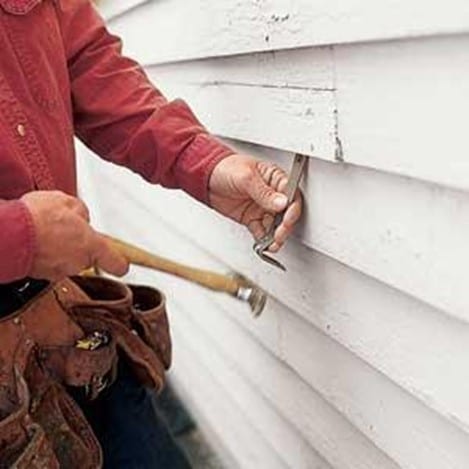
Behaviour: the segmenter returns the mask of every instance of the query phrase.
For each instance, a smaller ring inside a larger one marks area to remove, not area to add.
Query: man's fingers
[[[262,218],[262,224],[264,228],[266,231],[269,230],[274,222],[274,216],[269,213],[265,213]]]
[[[129,269],[129,263],[127,259],[111,247],[108,241],[97,233],[94,245],[95,247],[93,257],[95,266],[102,269],[108,273],[119,277],[125,275]]]
[[[301,216],[303,202],[301,192],[297,191],[294,202],[288,207],[285,213],[281,225],[276,230],[274,234],[274,243],[269,248],[269,252],[276,253],[281,249],[293,231],[296,224]],[[265,213],[261,218],[249,221],[248,227],[250,231],[256,239],[259,239],[271,228],[274,217],[269,213]]]
[[[250,232],[256,240],[258,240],[264,236],[266,232],[264,226],[261,221],[262,220],[251,220],[253,221],[249,222],[247,226]]]
[[[274,243],[270,246],[269,251],[275,253],[279,251],[283,246],[289,237],[292,233],[296,224],[301,217],[302,209],[302,194],[298,191],[296,195],[295,201],[290,205],[285,214],[282,223],[276,230],[274,234]]]
[[[274,243],[270,246],[269,251],[274,253],[279,251],[290,235],[301,216],[303,203],[301,192],[297,191],[294,202],[287,208],[288,199],[285,194],[288,183],[288,176],[282,169],[272,163],[264,162],[258,162],[254,173],[250,174],[245,187],[249,195],[253,200],[265,213],[260,216],[258,220],[252,220],[247,226],[256,239],[262,237],[272,224],[273,218],[272,214],[285,211],[281,225],[276,230],[274,237]]]
[[[293,230],[293,227],[287,227],[287,226],[283,224],[279,227],[278,227],[274,235],[275,244],[276,242],[281,248],[291,234]]]
[[[279,181],[277,189],[279,192],[286,193],[287,189],[288,182],[288,178],[287,175],[284,175]]]
[[[299,220],[301,216],[302,212],[302,206],[303,202],[301,192],[297,191],[294,202],[289,206],[284,216],[283,220],[283,224],[289,227],[293,227]]]
[[[273,253],[277,253],[281,248],[281,245],[277,244],[279,243],[274,242],[269,248],[269,252]]]
[[[281,186],[285,187],[288,179],[286,173],[281,168],[274,164],[268,162],[262,161],[258,163],[257,168],[262,177],[267,185],[271,187],[278,192],[284,192]]]
[[[274,190],[272,187],[267,184],[259,173],[260,172],[254,172],[247,184],[246,190],[251,198],[266,211],[273,212],[279,212],[285,209],[287,202],[287,197],[283,194]]]

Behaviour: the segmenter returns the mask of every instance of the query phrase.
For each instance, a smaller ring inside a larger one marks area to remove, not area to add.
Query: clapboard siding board
[[[333,161],[338,153],[336,131],[335,99],[332,92],[309,89],[301,89],[248,86],[232,84],[216,84],[212,85],[178,87],[178,95],[187,97],[190,104],[199,117],[213,132],[223,136],[305,154],[318,154],[325,159]]]
[[[203,329],[192,320],[191,314],[178,309],[179,316],[174,320],[176,331],[180,331],[184,343],[193,343],[194,355],[203,354],[204,360],[216,374],[225,388],[229,387],[231,392],[236,395],[240,406],[255,415],[258,411],[257,403],[246,400],[246,396],[253,395],[255,402],[263,395],[263,391],[251,384],[250,380],[243,375],[243,368],[238,362],[234,363],[231,359],[206,332],[207,325]],[[290,459],[289,467],[297,469],[304,467],[308,469],[331,468],[331,466],[311,451],[311,447],[297,446],[304,440],[300,439],[291,443],[291,447],[284,450],[285,444],[284,427],[279,426],[277,422],[263,418],[263,433],[278,433],[277,442],[275,448],[286,458]],[[344,443],[339,433],[327,435],[329,449],[328,453],[337,469],[345,467],[355,468],[364,467],[357,449],[352,448],[346,461],[341,461],[333,453],[337,445]],[[380,455],[370,464],[378,464],[381,469],[397,467],[384,456]],[[316,422],[319,415],[312,418],[310,424],[318,428],[322,427],[321,423]],[[270,367],[283,366],[268,359],[266,364]],[[238,370],[235,379],[229,377],[233,374],[233,369]],[[197,331],[197,334],[188,334],[188,331]],[[281,391],[282,383],[277,383]],[[302,419],[296,415],[295,420]],[[249,386],[253,390],[246,391]],[[367,467],[375,467],[368,463]],[[218,314],[225,314],[222,310]]]
[[[237,441],[233,432],[243,432],[243,429],[228,427],[228,433],[225,425],[217,425],[217,416],[213,417],[213,408],[208,401],[202,400],[200,394],[194,395],[194,381],[191,379],[193,374],[184,372],[184,364],[187,369],[187,364],[191,362],[183,352],[183,348],[179,348],[177,354],[173,354],[173,364],[171,370],[167,376],[167,385],[171,386],[173,391],[177,390],[177,397],[184,405],[186,409],[190,409],[190,415],[197,424],[197,429],[203,436],[205,441],[209,443],[210,447],[214,449],[218,458],[223,464],[223,469],[242,469],[240,453],[239,448],[232,448],[237,445]],[[209,386],[208,378],[199,374],[199,379]],[[231,444],[234,439],[235,445]],[[218,408],[223,413],[223,409]],[[208,412],[207,413],[207,409],[212,409]],[[192,373],[195,373],[192,367]]]
[[[278,456],[270,445],[266,443],[262,435],[253,427],[215,379],[207,368],[188,347],[185,343],[181,340],[177,353],[178,358],[174,366],[173,380],[185,390],[186,401],[189,405],[193,401],[191,408],[198,409],[205,417],[221,439],[235,462],[242,468],[254,467],[278,469],[286,469],[287,467]]]
[[[469,70],[466,52],[469,48],[469,36],[454,37],[323,48],[315,48],[212,59],[148,67],[150,79],[170,97],[182,97],[188,101],[205,124],[214,132],[222,136],[303,153],[327,160],[341,159],[353,164],[435,182],[439,184],[469,190],[469,160],[461,149],[466,147],[466,123],[469,117],[466,104],[469,100]]]
[[[202,329],[197,330],[195,323],[188,318],[182,306],[174,302],[175,310],[172,316],[172,325],[175,341],[182,342],[192,349],[191,357],[199,356],[201,360],[209,369],[211,374],[244,414],[252,427],[264,437],[272,447],[272,451],[289,467],[297,469],[333,469],[330,465],[320,457],[289,423],[283,419],[275,409],[264,400],[261,393],[249,383],[235,364],[205,336]],[[208,342],[203,339],[207,338]]]
[[[219,258],[229,262],[232,268],[253,277],[274,296],[387,375],[462,428],[469,430],[469,407],[467,400],[469,389],[469,374],[467,363],[469,336],[469,325],[462,325],[445,314],[394,290],[329,258],[312,251],[293,241],[285,248],[285,262],[289,268],[287,284],[284,275],[261,263],[250,253],[250,238],[242,230],[204,209],[172,193],[141,186],[135,178],[119,170],[118,185],[133,213],[137,210],[136,204],[144,208],[138,211],[145,220],[157,217],[166,221],[175,231],[184,233],[190,225],[190,239]]]
[[[431,181],[446,186],[469,190],[469,159],[467,155],[467,123],[469,119],[469,62],[467,56],[469,45],[469,35],[419,40],[337,47],[335,53],[338,118],[338,127],[345,161],[360,165]]]
[[[370,367],[330,339],[275,302],[272,308],[276,315],[285,317],[278,330],[283,341],[272,348],[272,352],[280,355],[315,389],[336,407],[366,435],[386,452],[394,457],[401,467],[464,468],[469,460],[469,436],[435,413],[396,386],[391,384],[385,376]],[[251,367],[251,378],[256,377],[269,390],[278,379],[271,376],[273,366],[255,362],[254,356],[259,356],[261,351],[239,331],[225,322],[221,304],[214,306],[210,299],[211,295],[195,287],[169,280],[158,280],[159,285],[164,285],[166,290],[175,297],[191,299],[188,310],[193,311],[193,319],[205,323],[208,332],[220,340],[220,346],[230,348],[245,369]],[[148,224],[137,220],[148,220],[144,210],[134,207],[135,221],[124,225],[113,219],[116,230],[121,226],[133,226],[129,231],[143,242],[156,246],[173,244],[180,256],[194,258],[193,249],[185,246],[184,238],[178,239],[159,222],[159,240],[151,242],[153,236],[144,236],[141,226]],[[272,337],[272,329],[267,336]],[[419,451],[415,453],[415,447],[419,447]],[[402,434],[408,437],[403,441]],[[294,395],[287,393],[293,399]]]
[[[219,135],[319,157],[334,161],[337,151],[337,131],[334,73],[331,48],[321,48],[307,55],[300,51],[290,54],[282,52],[237,57],[148,68],[148,73],[153,82],[169,96],[185,98],[205,125]]]
[[[282,322],[283,354],[292,363],[295,371],[301,371],[308,384],[315,389],[342,413],[374,443],[397,462],[398,467],[407,468],[421,467],[450,468],[466,468],[469,460],[469,436],[465,433],[457,430],[450,424],[432,413],[397,388],[393,388],[386,383],[386,378],[375,372],[367,372],[365,367],[353,358],[351,354],[341,354],[338,347],[329,341],[329,348],[319,336],[299,321],[296,323]],[[237,330],[236,326],[225,321],[221,310],[211,307],[204,296],[197,301],[195,291],[190,291],[191,298],[199,304],[204,305],[206,329],[224,350],[229,350],[232,358],[238,360],[239,366],[243,366],[247,361],[253,361],[252,356],[261,354],[258,349],[249,345],[249,339]],[[272,365],[268,366],[269,372],[259,371],[267,368],[260,363],[244,365],[249,369],[249,376],[253,378],[257,376],[257,382],[261,389],[274,387],[278,382]],[[351,467],[356,468],[358,465],[351,454]],[[224,329],[217,329],[217,321],[225,323]],[[199,321],[199,316],[194,312],[192,316]],[[403,441],[403,434],[410,438]],[[296,397],[290,393],[290,398]]]
[[[150,2],[111,22],[112,29],[125,38],[127,52],[146,65],[151,64],[260,51],[396,38],[465,32],[469,31],[469,4],[464,0],[449,0],[445,2],[428,2],[421,0],[350,0],[346,1],[340,0],[245,0],[241,1],[229,0],[224,1],[214,0],[174,0],[159,2]]]
[[[253,467],[283,469],[287,468],[275,453],[271,447],[264,442],[262,436],[256,431],[251,426],[241,415],[238,408],[234,405],[227,408],[226,397],[216,382],[208,374],[203,371],[203,366],[191,352],[186,350],[186,345],[182,343],[180,349],[181,359],[173,380],[178,387],[184,390],[185,404],[189,404],[192,409],[198,409],[206,418],[212,428],[216,429],[216,433],[229,448],[231,459],[241,468]]]
[[[380,298],[380,303],[367,299],[364,304],[357,301],[356,294],[342,310],[336,306],[331,312],[327,310],[317,310],[310,306],[314,313],[306,317],[299,313],[307,321],[386,375],[431,408],[447,418],[451,422],[467,432],[469,427],[467,420],[468,415],[467,390],[461,389],[461,384],[467,380],[467,342],[469,333],[468,329],[457,330],[457,325],[441,317],[437,312],[429,310],[417,304],[410,308],[401,307],[406,301],[396,301],[383,287],[370,292],[368,288],[360,294],[375,293],[371,298]],[[310,340],[303,343],[295,332],[309,329],[290,313],[285,313],[276,301],[270,301],[268,317],[274,324],[259,329],[242,313],[240,305],[233,305],[228,313],[289,363],[294,363],[295,359],[289,351],[299,350],[302,356],[307,356]],[[273,339],[275,335],[268,328],[275,328],[279,336],[279,343],[275,349]],[[388,297],[391,303],[383,314],[375,314],[382,309],[382,305]],[[300,373],[305,363],[300,360],[296,367]],[[356,313],[356,319],[351,319],[346,308]],[[415,336],[415,327],[422,331],[417,340]],[[222,307],[221,300],[214,296],[213,301]],[[389,313],[398,317],[390,319]],[[328,260],[323,259],[325,265],[329,264]],[[352,276],[348,275],[345,279],[349,281]],[[377,297],[376,290],[383,295]],[[357,283],[353,282],[353,287],[357,288]]]
[[[101,14],[106,21],[109,21],[118,16],[123,15],[133,8],[147,3],[152,0],[120,0],[116,1],[112,0],[95,0]]]
[[[312,89],[333,91],[335,87],[335,75],[333,46],[281,51],[274,51],[233,56],[148,66],[146,69],[157,85],[161,82],[168,86],[174,83],[200,85],[222,83],[229,83],[265,87]]]

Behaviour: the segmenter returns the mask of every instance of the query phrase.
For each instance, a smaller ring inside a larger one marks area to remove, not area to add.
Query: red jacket
[[[168,102],[149,82],[141,68],[134,61],[122,57],[120,40],[108,33],[102,21],[89,0],[0,0],[0,283],[8,282],[28,275],[35,252],[35,235],[30,214],[18,198],[28,191],[57,189],[76,195],[76,176],[73,137],[74,133],[100,156],[115,163],[129,167],[151,182],[182,189],[206,203],[208,178],[215,165],[232,151],[208,134],[183,101]]]

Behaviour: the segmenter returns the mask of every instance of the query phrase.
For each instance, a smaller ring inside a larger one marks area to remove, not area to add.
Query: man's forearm
[[[64,4],[61,21],[68,64],[74,110],[74,123],[78,136],[99,155],[118,164],[124,165],[139,173],[150,182],[183,189],[198,199],[207,202],[207,186],[209,174],[218,161],[234,152],[210,135],[196,118],[188,106],[181,100],[169,102],[149,81],[141,67],[135,62],[121,55],[121,44],[119,39],[109,34],[102,20],[88,0],[71,0]]]

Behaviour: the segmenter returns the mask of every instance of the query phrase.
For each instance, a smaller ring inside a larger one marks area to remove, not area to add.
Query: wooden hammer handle
[[[151,253],[131,244],[109,236],[104,235],[114,249],[126,258],[131,264],[141,266],[160,271],[188,280],[215,291],[225,292],[230,294],[236,296],[240,286],[237,280],[227,275],[222,275],[217,273],[188,266]]]

